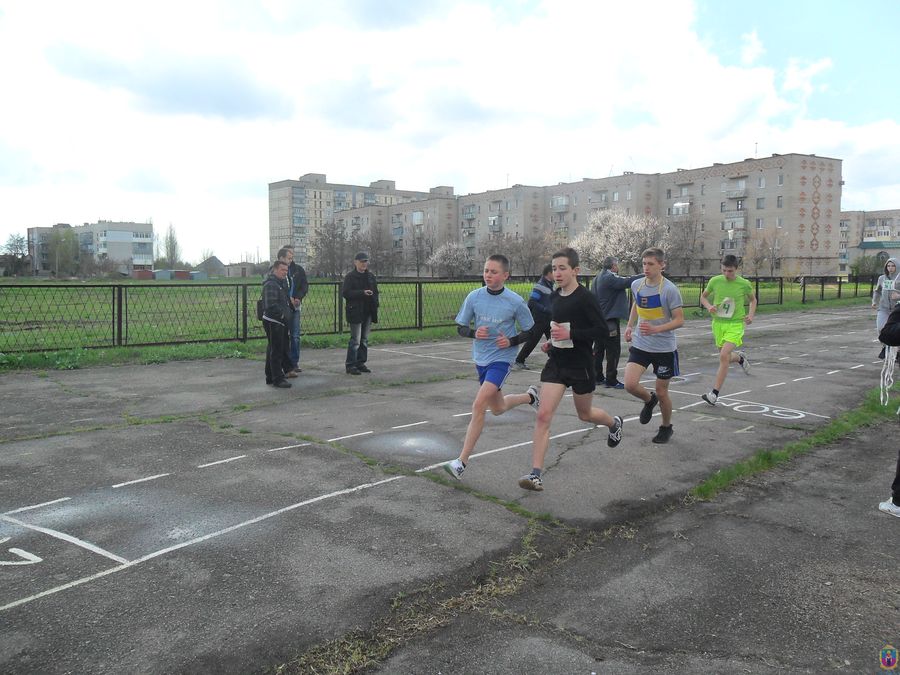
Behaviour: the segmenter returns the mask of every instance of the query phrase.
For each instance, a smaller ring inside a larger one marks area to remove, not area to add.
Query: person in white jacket
[[[876,319],[876,331],[880,332],[884,326],[893,308],[900,299],[900,282],[897,278],[897,272],[898,264],[896,258],[889,258],[884,265],[884,273],[879,277],[874,290],[872,300],[872,308],[877,310]],[[885,349],[883,344],[879,358],[884,358]]]

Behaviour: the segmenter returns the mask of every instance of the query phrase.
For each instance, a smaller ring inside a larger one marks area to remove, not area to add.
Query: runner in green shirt
[[[712,330],[719,353],[719,362],[714,389],[701,396],[709,405],[715,405],[727,375],[729,365],[737,361],[748,375],[751,365],[745,353],[736,349],[742,346],[745,324],[752,323],[757,305],[757,300],[750,282],[737,274],[738,260],[735,255],[727,255],[722,259],[721,266],[722,274],[712,277],[701,295],[701,303],[712,315]],[[745,303],[749,299],[749,313],[745,312]]]

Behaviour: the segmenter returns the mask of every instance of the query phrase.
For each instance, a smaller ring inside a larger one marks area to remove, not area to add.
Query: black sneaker
[[[355,375],[360,375],[361,371],[356,367],[347,367],[346,369],[346,373],[348,374]]]
[[[622,438],[623,419],[619,416],[613,416],[614,424],[613,426],[609,428],[608,439],[608,447],[616,447],[620,442]]]
[[[283,379],[273,381],[273,386],[277,388],[291,388],[292,384]]]
[[[648,424],[653,415],[653,410],[658,402],[658,398],[655,392],[651,392],[651,399],[645,403],[640,413],[639,420],[641,424]]]
[[[668,443],[674,433],[673,426],[669,425],[670,426],[660,426],[657,434],[653,437],[652,442],[658,444],[663,444]]]
[[[360,365],[356,367],[359,372],[364,373],[370,373],[372,372],[368,367],[363,364]]]

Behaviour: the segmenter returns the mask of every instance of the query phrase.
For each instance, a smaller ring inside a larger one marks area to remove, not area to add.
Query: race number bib
[[[887,291],[891,291],[895,290],[894,288],[894,284],[895,284],[894,280],[886,279],[883,282],[883,290]]]
[[[725,297],[719,304],[716,315],[721,318],[732,318],[735,311],[735,302],[733,298]]]

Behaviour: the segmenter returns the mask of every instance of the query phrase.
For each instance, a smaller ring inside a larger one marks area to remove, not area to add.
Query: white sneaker
[[[749,375],[751,367],[749,359],[744,351],[737,351],[735,352],[740,359],[744,359],[739,363],[745,374]]]
[[[514,361],[512,365],[512,369],[515,370],[528,370],[528,368],[526,364],[522,362],[516,361]]]
[[[539,409],[540,401],[538,388],[534,385],[530,385],[526,391],[527,394],[532,395],[533,399],[529,405],[535,409],[536,412]]]
[[[711,391],[704,394],[700,397],[710,405],[715,406],[718,398],[718,395]]]
[[[460,459],[455,459],[442,465],[443,469],[455,479],[460,480],[465,468]]]
[[[900,506],[895,505],[890,499],[879,504],[879,510],[883,512],[896,517],[900,517]]]

